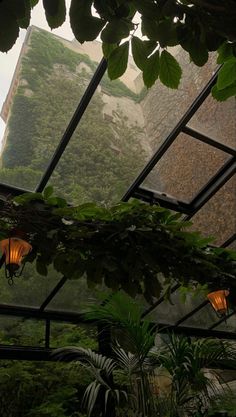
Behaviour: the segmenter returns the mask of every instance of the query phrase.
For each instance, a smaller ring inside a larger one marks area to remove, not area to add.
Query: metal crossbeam
[[[64,285],[67,280],[67,278],[66,277],[62,277],[61,279],[53,289],[41,305],[40,307],[40,311],[44,311],[44,310],[47,306],[52,300]]]
[[[165,140],[155,153],[135,180],[129,188],[123,197],[121,201],[128,201],[133,195],[134,191],[138,188],[155,166],[162,157],[170,147],[174,141],[181,132],[184,126],[188,125],[187,124],[208,96],[216,82],[219,68],[207,84],[194,101],[172,131]]]
[[[105,59],[102,59],[95,72],[73,116],[53,156],[36,189],[37,192],[42,192],[45,187],[58,163],[70,140],[75,130],[90,102],[107,68],[107,63]]]
[[[153,190],[148,189],[148,188],[139,186],[134,192],[132,196],[139,199],[149,203],[150,204],[160,204],[160,205],[169,209],[172,210],[186,214],[191,213],[191,207],[188,203],[181,200],[178,200],[172,197],[168,196],[163,193],[157,192]]]
[[[236,173],[236,157],[231,157],[218,171],[209,181],[199,192],[193,199],[190,203],[193,208],[191,215],[186,218],[189,219],[203,207],[209,200],[220,188],[224,186],[227,181]]]
[[[177,321],[176,322],[174,325],[177,327],[182,323],[187,320],[187,319],[191,317],[199,311],[206,306],[209,302],[208,300],[204,300],[201,304]]]
[[[230,147],[212,138],[211,138],[204,134],[188,126],[184,126],[186,127],[183,127],[182,132],[190,136],[191,137],[196,139],[200,141],[218,149],[224,152],[236,157],[236,149]]]

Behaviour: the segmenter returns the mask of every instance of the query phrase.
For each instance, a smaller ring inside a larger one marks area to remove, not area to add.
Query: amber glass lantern
[[[23,268],[20,269],[23,257],[29,254],[33,247],[26,241],[18,237],[11,237],[0,241],[0,248],[2,253],[4,257],[5,265],[6,278],[9,279],[9,283],[12,283],[13,278],[21,275]]]
[[[214,309],[219,316],[223,316],[227,313],[228,307],[227,302],[227,298],[229,294],[229,291],[227,290],[217,290],[219,291],[215,291],[208,294],[207,297],[211,304]]]

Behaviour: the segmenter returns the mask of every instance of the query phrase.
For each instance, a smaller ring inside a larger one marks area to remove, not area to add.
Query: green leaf
[[[102,45],[103,53],[104,57],[108,59],[111,53],[117,46],[117,44],[104,43],[104,41]]]
[[[41,193],[32,193],[28,192],[30,193],[25,193],[16,197],[15,197],[13,201],[18,204],[22,204],[21,205],[32,201],[35,200],[43,200],[43,197]]]
[[[148,58],[143,70],[143,77],[144,83],[148,88],[152,86],[155,82],[157,79],[159,75],[159,60],[160,62],[159,55],[159,51],[156,51],[155,53]]]
[[[43,0],[43,4],[45,11],[47,22],[51,29],[56,28],[60,26],[64,23],[66,16],[66,11],[65,0]]]
[[[38,4],[39,0],[30,0],[31,8],[33,8]]]
[[[160,10],[158,6],[154,2],[146,0],[133,0],[133,3],[137,10],[142,16],[147,17],[152,19],[155,16],[156,19],[159,16],[160,12]]]
[[[195,40],[196,41],[193,40],[190,44],[189,52],[191,59],[196,65],[200,67],[204,65],[208,60],[208,51],[206,45],[202,43]]]
[[[101,34],[101,38],[103,42],[111,44],[116,44],[120,42],[123,39],[129,36],[130,31],[130,27],[128,23],[122,20],[118,19],[114,19],[110,22],[109,22],[103,30]]]
[[[176,29],[176,25],[169,19],[168,19],[159,23],[157,28],[157,32],[158,42],[159,42],[161,47],[170,46],[175,46],[178,42]]]
[[[133,35],[131,43],[132,47],[132,52],[133,58],[138,68],[142,69],[143,70],[147,60],[148,55],[151,53],[156,46],[156,42],[152,41],[144,41]]]
[[[87,16],[81,19],[77,19],[76,25],[73,26],[71,22],[71,25],[72,29],[75,36],[77,40],[81,43],[82,43],[86,41],[91,41],[95,40],[101,31],[105,23],[104,21],[94,16],[88,17]]]
[[[6,52],[11,49],[13,45],[14,45],[19,34],[19,26],[15,16],[7,9],[4,3],[0,3],[0,51],[2,52]]]
[[[30,10],[30,5],[27,0],[3,0],[2,3],[6,7],[7,7],[10,12],[15,15],[17,19],[22,19],[26,17],[28,7]]]
[[[217,88],[218,90],[222,90],[234,83],[235,80],[236,82],[236,57],[233,57],[226,61],[226,62],[220,70],[218,75],[217,82]]]
[[[227,43],[223,43],[219,48],[217,52],[218,52],[218,56],[217,61],[218,64],[222,64],[229,59],[233,57],[233,52],[231,44]]]
[[[174,57],[168,52],[165,50],[161,52],[160,61],[160,71],[159,75],[161,82],[165,85],[170,88],[177,89],[179,85],[182,73],[181,67]]]
[[[47,267],[44,263],[42,259],[37,258],[36,263],[36,269],[39,274],[43,276],[47,276]]]
[[[115,79],[121,76],[125,71],[127,67],[128,59],[129,47],[129,43],[127,40],[126,42],[119,46],[115,49],[112,52],[109,57],[108,64],[108,74],[111,80]]]
[[[214,86],[211,91],[212,92],[212,96],[218,101],[224,101],[233,96],[236,96],[236,82],[232,84],[224,89],[220,90],[218,90],[217,85]]]
[[[70,15],[70,24],[75,37],[81,44],[85,41],[90,41],[94,40],[98,36],[106,22],[102,19],[92,16],[91,12],[92,0],[72,0],[69,13]]]
[[[142,25],[141,23],[142,35],[145,36],[146,36],[151,40],[157,41],[158,39],[158,24],[155,20],[147,18],[143,16],[142,17]]]
[[[43,197],[46,199],[50,197],[53,193],[53,187],[51,186],[49,186],[45,188],[43,192]]]

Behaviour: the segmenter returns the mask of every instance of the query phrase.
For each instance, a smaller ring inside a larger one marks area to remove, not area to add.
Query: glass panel
[[[180,292],[176,290],[171,296],[171,301],[167,300],[163,302],[158,306],[148,315],[146,317],[151,320],[158,323],[170,324],[174,324],[180,319],[190,312],[200,304],[204,301],[204,297],[199,295],[194,297],[191,293],[187,294],[186,298],[184,299]],[[186,322],[183,322],[184,326]]]
[[[0,271],[0,304],[20,305],[33,306],[37,307],[41,305],[48,295],[56,285],[60,279],[60,277],[58,273],[52,269],[49,269],[47,276],[42,276],[37,273],[35,264],[26,263],[24,270],[21,277],[14,279],[14,284],[10,287],[6,278],[5,279],[5,275],[4,266]]]
[[[98,350],[97,333],[97,328],[89,325],[80,325],[64,323],[51,322],[50,331],[50,347],[54,348],[66,346],[77,346],[85,348],[90,348],[94,350]]]
[[[231,249],[236,250],[236,240],[235,240],[228,246],[226,247],[229,249]]]
[[[234,175],[207,203],[203,206],[199,212],[195,214],[191,220],[193,223],[192,229],[200,231],[203,235],[216,237],[214,244],[221,245],[235,233],[236,229],[236,192],[235,194],[236,186],[236,176]]]
[[[122,81],[110,82],[106,76],[93,97],[85,114],[57,166],[52,177],[51,182],[55,190],[69,201],[75,204],[91,201],[111,203],[119,201],[134,178],[140,170],[146,157],[146,153],[142,144],[143,136],[143,129],[140,123],[144,123],[140,107],[132,97],[136,96]]]
[[[229,318],[225,321],[223,322],[214,329],[216,330],[220,330],[225,331],[236,332],[236,314],[235,314]]]
[[[70,30],[62,28],[55,33],[63,34],[67,39],[61,37],[34,26],[32,26],[26,31],[21,31],[20,39],[9,55],[1,54],[1,60],[0,77],[5,83],[0,99],[1,115],[2,122],[0,128],[0,148],[2,148],[0,158],[0,181],[8,184],[25,188],[31,190],[35,188],[48,164],[95,70],[101,55],[101,46],[100,42],[95,42],[90,55],[88,45],[80,45],[76,40],[70,41],[72,34]],[[38,18],[42,5],[34,10],[33,20],[40,24],[45,21],[45,16]],[[11,66],[15,65],[18,52],[19,56],[13,75]],[[11,76],[7,75],[8,69]]]
[[[201,106],[190,121],[189,126],[210,137],[224,144],[235,148],[236,126],[236,120],[235,116],[236,110],[236,102],[233,97],[224,102],[219,102],[215,100],[212,96],[209,96]]]
[[[47,309],[57,309],[67,311],[83,312],[87,311],[90,305],[96,303],[101,303],[106,297],[110,293],[106,287],[98,286],[94,288],[88,288],[86,278],[81,278],[77,280],[67,280],[62,288],[56,295],[52,300],[47,307]]]
[[[171,146],[145,180],[144,185],[148,188],[162,191],[164,194],[169,195],[181,200],[190,201],[218,170],[229,157],[227,154],[204,143],[190,137],[182,133],[175,140]]]
[[[172,130],[200,92],[204,87],[212,76],[215,66],[215,60],[214,55],[211,55],[209,60],[204,68],[197,67],[189,62],[189,57],[187,53],[180,48],[176,47],[172,51],[181,65],[183,73],[180,85],[177,91],[164,87],[159,81],[145,94],[140,103],[144,114],[146,135],[146,142],[150,147],[152,152],[155,152],[165,140],[167,136]]]
[[[0,316],[0,344],[5,345],[13,345],[20,346],[18,345],[29,346],[44,346],[45,340],[45,323],[42,321],[18,318],[10,316]]]
[[[204,329],[208,328],[219,320],[219,319],[213,309],[208,303],[207,305],[197,312],[191,317],[184,322],[183,325],[200,328],[204,328]]]

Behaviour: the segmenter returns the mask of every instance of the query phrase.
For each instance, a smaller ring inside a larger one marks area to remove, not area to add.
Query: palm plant
[[[112,331],[111,357],[107,357],[98,353],[80,348],[70,347],[58,349],[53,353],[54,358],[61,360],[76,361],[83,365],[93,375],[93,380],[86,390],[84,396],[84,401],[89,417],[96,411],[96,416],[101,415],[111,417],[111,410],[116,410],[119,416],[146,417],[164,417],[205,416],[210,403],[217,395],[221,394],[219,377],[216,372],[214,379],[206,373],[206,369],[230,364],[236,368],[236,351],[233,345],[219,340],[191,340],[185,337],[177,337],[169,334],[168,341],[159,346],[155,346],[156,327],[147,320],[142,320],[142,311],[139,305],[124,294],[118,293],[101,305],[93,307],[87,315],[87,319],[96,320],[103,329],[108,329]],[[170,381],[166,389],[162,389],[162,384],[158,382],[163,374]],[[125,410],[124,415],[120,410],[120,406]]]

